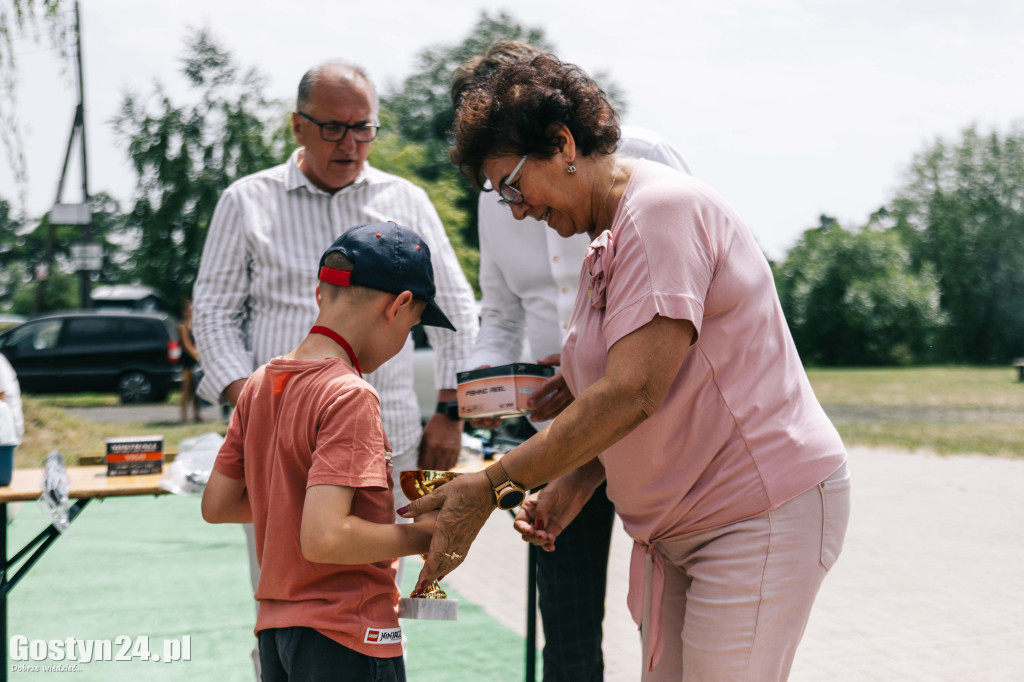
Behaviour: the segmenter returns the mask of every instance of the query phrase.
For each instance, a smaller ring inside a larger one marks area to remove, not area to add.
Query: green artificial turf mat
[[[232,525],[211,526],[200,519],[198,497],[163,496],[94,500],[8,595],[8,675],[11,680],[39,680],[45,666],[62,665],[77,669],[71,679],[81,682],[120,680],[171,681],[183,680],[253,681],[252,659],[254,613],[244,535],[240,527]],[[487,615],[480,607],[460,598],[458,622],[401,621],[409,644],[407,671],[410,682],[490,681],[523,680],[524,640]],[[17,652],[9,645],[13,636],[50,643],[52,639],[111,640],[113,656],[122,648],[117,637],[148,637],[150,653],[163,656],[164,641],[190,639],[191,661],[78,661],[60,660],[48,653],[44,660],[11,660]],[[13,555],[48,523],[34,503],[25,503],[8,527],[8,555]],[[415,558],[407,560],[403,595],[411,590],[421,563]],[[21,671],[11,666],[38,666],[39,672]]]

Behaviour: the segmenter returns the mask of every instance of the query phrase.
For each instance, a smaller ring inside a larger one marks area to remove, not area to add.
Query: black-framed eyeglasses
[[[512,184],[529,155],[524,155],[510,174],[499,182],[498,192],[500,196],[499,203],[506,206],[518,205],[524,203],[524,198],[522,193],[518,188],[511,185]]]
[[[355,141],[361,143],[367,143],[374,140],[380,125],[375,119],[370,122],[363,122],[350,125],[338,122],[321,122],[303,112],[299,111],[299,115],[318,126],[321,139],[327,142],[342,142],[351,129]]]

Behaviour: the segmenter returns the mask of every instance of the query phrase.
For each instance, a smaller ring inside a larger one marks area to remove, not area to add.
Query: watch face
[[[498,507],[503,510],[508,510],[518,506],[525,500],[525,493],[519,490],[511,489],[502,494],[498,501]]]

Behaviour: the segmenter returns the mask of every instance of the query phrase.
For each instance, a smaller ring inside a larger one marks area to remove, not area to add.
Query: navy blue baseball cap
[[[350,229],[336,239],[321,257],[318,280],[341,286],[357,285],[396,294],[409,290],[413,298],[428,303],[421,316],[421,324],[456,330],[434,300],[436,291],[429,249],[425,242],[412,230],[391,221],[359,225]],[[324,266],[324,260],[333,252],[341,253],[353,263],[353,270],[342,270]]]

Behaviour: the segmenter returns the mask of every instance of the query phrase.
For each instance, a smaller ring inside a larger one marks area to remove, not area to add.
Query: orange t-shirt
[[[375,523],[395,522],[388,444],[381,423],[379,399],[374,389],[341,359],[297,360],[276,358],[256,371],[245,385],[213,468],[232,479],[244,479],[253,513],[257,556],[261,573],[255,596],[259,601],[256,630],[296,626],[312,627],[346,647],[374,657],[402,656],[401,635],[397,616],[398,592],[395,582],[397,560],[360,565],[310,563],[302,556],[299,532],[307,487],[325,484],[355,488],[351,514]]]

